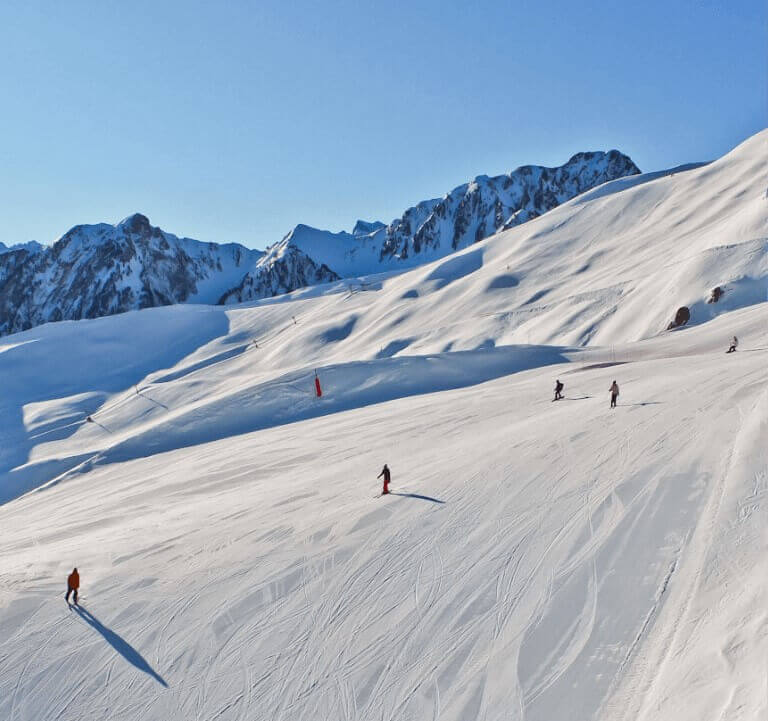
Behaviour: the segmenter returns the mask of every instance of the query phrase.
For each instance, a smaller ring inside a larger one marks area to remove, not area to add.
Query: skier
[[[609,390],[611,394],[611,402],[610,407],[615,408],[617,404],[616,402],[619,394],[619,387],[616,381],[614,380],[611,385]]]
[[[563,387],[564,389],[564,384],[557,379],[555,387],[555,396],[553,400],[563,399],[562,393]]]
[[[728,350],[726,353],[728,354],[736,351],[738,344],[738,340],[736,336],[734,335]]]
[[[389,485],[391,477],[390,470],[386,463],[385,464],[381,472],[377,477],[377,479],[383,477],[383,486],[382,495],[389,494]]]
[[[68,577],[67,582],[68,587],[65,599],[69,604],[69,597],[71,593],[74,593],[74,604],[78,605],[79,575],[77,568],[74,568],[72,572]]]

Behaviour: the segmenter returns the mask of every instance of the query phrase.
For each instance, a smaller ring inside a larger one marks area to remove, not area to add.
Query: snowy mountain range
[[[442,198],[423,201],[405,211],[402,216],[389,224],[358,220],[352,232],[335,233],[300,224],[270,248],[240,287],[223,298],[223,302],[239,302],[268,296],[271,288],[286,288],[285,284],[275,283],[273,277],[278,268],[298,262],[297,280],[315,275],[325,281],[333,279],[332,275],[343,278],[411,268],[447,255],[540,215],[590,189],[609,181],[641,172],[628,156],[613,151],[578,153],[561,167],[523,166],[508,174],[493,177],[479,176],[472,181],[456,187]]]
[[[143,308],[186,302],[214,303],[264,254],[236,244],[221,245],[177,237],[151,225],[145,215],[135,214],[115,225],[104,224],[76,226],[51,246],[40,250],[18,249],[0,255],[0,333],[7,334],[53,321],[92,318]]]
[[[579,153],[561,167],[524,166],[504,176],[483,176],[459,186],[440,199],[421,201],[391,223],[357,221],[352,233],[324,231],[300,224],[264,252],[233,244],[219,244],[178,237],[151,225],[146,217],[137,213],[116,224],[79,225],[70,230],[49,248],[36,243],[0,247],[0,334],[15,333],[47,322],[99,317],[136,309],[181,303],[229,304],[269,297],[309,286],[386,271],[404,270],[447,255],[535,217],[582,193],[608,181],[640,173],[629,157],[614,151]]]

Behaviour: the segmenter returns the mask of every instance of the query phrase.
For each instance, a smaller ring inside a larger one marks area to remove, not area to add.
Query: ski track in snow
[[[766,211],[748,194],[757,162],[750,146],[709,165],[571,203],[449,260],[387,278],[368,293],[324,292],[231,308],[173,307],[78,324],[55,324],[22,334],[0,353],[0,370],[15,374],[2,399],[0,546],[0,720],[133,720],[546,721],[750,721],[767,716],[768,521],[768,303],[758,295]],[[660,336],[679,288],[697,303],[693,326]],[[63,581],[74,564],[81,570],[84,614],[65,605]],[[730,296],[714,311],[700,297],[726,270]],[[373,498],[385,460],[393,470],[392,495]],[[608,386],[615,377],[622,388],[617,410],[609,410]],[[567,402],[550,402],[556,376],[565,380]],[[726,357],[723,344],[734,332],[743,340],[738,353]],[[628,217],[642,223],[643,233],[628,236]],[[323,398],[313,397],[315,368],[323,384]],[[617,266],[616,247],[633,262]],[[726,211],[744,196],[732,219]]]
[[[676,387],[693,372],[699,392],[693,402],[621,407],[611,413],[603,397],[586,406],[559,404],[549,408],[562,432],[547,441],[550,419],[532,404],[541,384],[539,371],[431,397],[431,411],[460,425],[468,409],[482,406],[477,433],[488,438],[478,455],[471,444],[440,436],[442,423],[400,443],[406,469],[426,444],[430,459],[444,459],[420,481],[413,477],[398,485],[399,465],[392,486],[441,498],[443,505],[401,495],[371,500],[350,469],[357,464],[354,447],[370,445],[383,426],[391,426],[389,447],[422,401],[409,399],[267,431],[225,442],[188,462],[179,453],[100,468],[16,504],[45,525],[60,493],[88,493],[106,482],[102,513],[114,521],[142,486],[117,484],[120,474],[140,474],[165,501],[117,529],[113,559],[86,588],[97,617],[134,647],[169,681],[167,690],[129,664],[60,601],[58,586],[48,602],[40,595],[4,644],[1,711],[14,721],[56,713],[60,719],[109,711],[111,718],[357,719],[402,718],[566,718],[567,707],[578,709],[579,718],[639,718],[640,708],[622,715],[609,700],[628,683],[633,695],[649,699],[653,685],[647,674],[665,664],[648,656],[675,647],[700,581],[700,571],[684,572],[709,551],[730,462],[718,457],[726,434],[732,446],[750,409],[751,389],[766,381],[763,358],[743,354],[737,372],[731,363],[728,395],[719,391],[724,363],[719,357],[696,362],[694,371],[672,360],[655,377],[654,398],[672,399]],[[269,479],[248,482],[299,439],[321,451],[330,436],[338,437],[334,454],[348,460],[318,467],[308,459],[284,472],[275,464]],[[216,473],[219,459],[228,455],[243,472],[230,483],[221,479],[207,502],[194,485]],[[603,588],[619,573],[635,601],[622,610]],[[612,368],[584,371],[580,385],[606,388]],[[89,547],[81,538],[67,539],[65,522],[51,537],[81,554]],[[181,487],[165,469],[182,462],[189,479]],[[750,508],[760,508],[759,482],[752,479]],[[29,691],[46,677],[45,705]],[[721,467],[698,489],[699,470]],[[88,512],[70,508],[72,525],[82,524]],[[657,542],[648,552],[642,550],[650,537]],[[604,629],[614,614],[623,621]],[[355,426],[354,444],[344,435]],[[180,512],[167,501],[176,497]]]

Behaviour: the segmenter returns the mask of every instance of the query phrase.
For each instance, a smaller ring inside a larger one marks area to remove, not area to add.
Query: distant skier
[[[558,380],[556,380],[554,401],[558,400],[563,398],[562,393],[563,387],[564,389],[564,384]]]
[[[72,572],[68,577],[67,581],[68,589],[65,598],[68,604],[70,595],[73,592],[74,604],[78,605],[78,592],[80,580],[77,568],[74,568]]]
[[[609,390],[611,395],[611,399],[610,406],[611,408],[615,408],[617,404],[617,399],[619,395],[619,387],[616,381],[614,380],[611,385]]]
[[[383,486],[382,495],[389,494],[389,489],[388,487],[390,482],[391,476],[390,470],[386,463],[381,472],[377,477],[377,479],[383,477]]]
[[[738,344],[738,340],[736,336],[734,335],[728,350],[726,353],[728,354],[736,351],[737,349]]]

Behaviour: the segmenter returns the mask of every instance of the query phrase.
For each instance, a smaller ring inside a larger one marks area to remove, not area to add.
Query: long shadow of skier
[[[423,495],[410,493],[406,493],[390,492],[390,495],[405,497],[423,500],[433,502],[433,503],[444,504],[445,501],[431,497]]]
[[[166,688],[169,686],[164,679],[155,671],[141,654],[126,641],[116,633],[104,625],[86,609],[82,606],[75,605],[71,606],[78,614],[82,619],[100,633],[109,644],[130,663],[140,670],[151,676]]]

